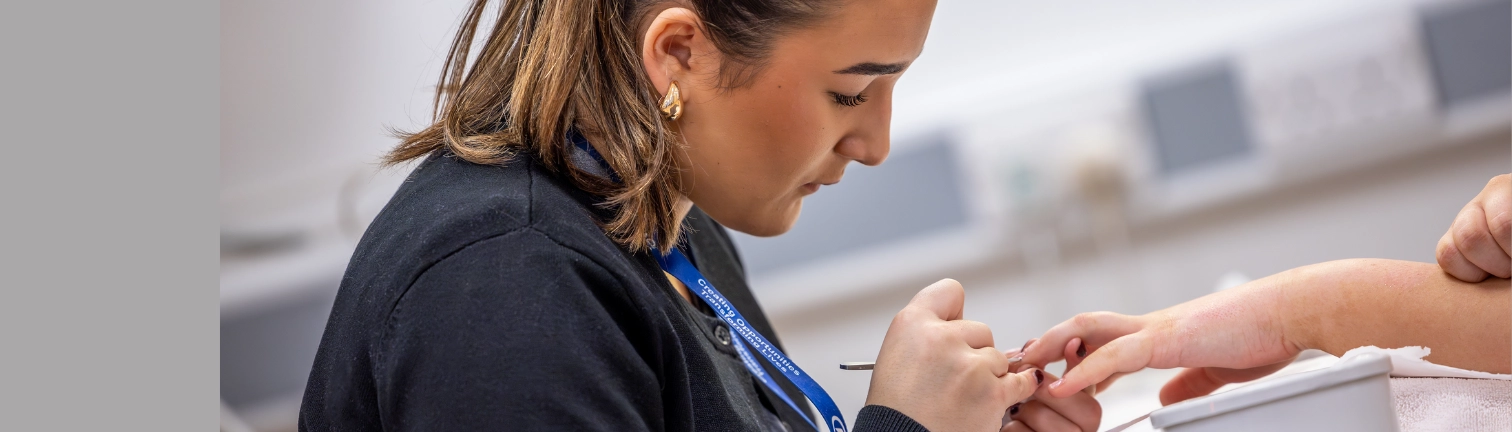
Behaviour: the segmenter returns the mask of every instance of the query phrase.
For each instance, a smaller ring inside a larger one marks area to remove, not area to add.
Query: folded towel
[[[1393,364],[1391,386],[1394,405],[1401,432],[1438,431],[1512,431],[1512,375],[1467,370],[1435,364],[1423,359],[1432,352],[1429,348],[1415,346],[1391,349],[1366,346],[1347,351],[1342,358],[1348,358],[1367,353],[1380,353],[1390,356]]]
[[[1490,379],[1495,380],[1512,380],[1512,375],[1492,373],[1462,369],[1436,364],[1424,359],[1432,352],[1430,348],[1418,346],[1412,346],[1390,349],[1385,349],[1374,346],[1366,346],[1349,350],[1340,359],[1347,359],[1359,355],[1370,353],[1377,353],[1390,357],[1392,362],[1392,377],[1456,378]]]
[[[1454,431],[1512,431],[1512,381],[1488,379],[1440,378],[1392,378],[1390,385],[1401,432]]]
[[[1435,364],[1423,359],[1432,351],[1428,348],[1415,346],[1393,349],[1384,349],[1373,346],[1352,349],[1339,358],[1320,352],[1315,356],[1304,358],[1257,382],[1294,374],[1331,367],[1343,359],[1369,353],[1377,353],[1389,356],[1393,360],[1390,384],[1394,407],[1401,432],[1476,431],[1512,432],[1512,375],[1466,370]],[[1110,430],[1127,432],[1152,430],[1147,414]],[[1253,383],[1228,384],[1213,393],[1220,393]]]

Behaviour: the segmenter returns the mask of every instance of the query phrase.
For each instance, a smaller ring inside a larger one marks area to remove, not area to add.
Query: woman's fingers
[[[1029,345],[1024,354],[1023,361],[1031,364],[1044,365],[1064,358],[1063,348],[1074,338],[1080,338],[1091,347],[1095,347],[1123,336],[1139,331],[1144,327],[1141,318],[1108,312],[1092,312],[1079,314],[1047,331],[1039,340]]]
[[[989,346],[977,349],[977,355],[982,357],[982,361],[986,363],[989,369],[995,377],[1002,377],[1011,372],[1014,365],[1008,361],[1003,355],[994,348]]]
[[[954,320],[946,324],[953,327],[962,338],[971,348],[976,349],[994,346],[994,341],[990,327],[984,323],[967,320]]]
[[[1036,368],[1014,373],[1005,374],[999,379],[1001,384],[1006,392],[1008,400],[1015,401],[1022,401],[1032,396],[1046,380],[1046,376],[1042,370]]]
[[[1133,334],[1116,339],[1091,352],[1076,368],[1068,370],[1063,378],[1052,383],[1048,389],[1053,397],[1066,397],[1087,387],[1098,383],[1119,372],[1132,372],[1140,370],[1147,366],[1150,360],[1152,349],[1149,339],[1140,334]]]
[[[959,282],[947,278],[936,282],[922,290],[909,302],[909,306],[916,307],[929,311],[938,319],[949,321],[961,319],[965,296],[964,289]]]
[[[893,320],[883,340],[866,399],[866,404],[887,406],[905,414],[931,430],[980,430],[1001,427],[1006,408],[1032,395],[1043,379],[1040,371],[1009,373],[1012,365],[1003,354],[992,347],[990,330],[983,324],[959,319],[964,293],[959,284],[948,278],[922,290]]]

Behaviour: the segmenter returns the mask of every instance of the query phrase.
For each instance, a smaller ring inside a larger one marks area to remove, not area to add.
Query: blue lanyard
[[[830,396],[813,378],[794,363],[779,349],[753,328],[734,307],[697,269],[680,250],[674,248],[664,256],[655,247],[650,252],[663,270],[685,284],[692,293],[700,298],[714,311],[716,316],[726,323],[738,337],[733,339],[735,349],[749,372],[797,412],[817,430],[818,428],[808,416],[771,378],[745,347],[748,342],[757,352],[800,389],[809,400],[813,402],[826,422],[831,432],[844,432],[848,429],[842,414]],[[618,177],[600,154],[583,138],[574,131],[569,137],[577,147],[583,150],[604,168],[613,180],[619,181]]]
[[[819,429],[808,416],[808,414],[801,408],[767,375],[765,371],[751,354],[740,338],[734,338],[732,341],[735,348],[744,365],[752,375],[779,397],[783,401],[802,417],[810,426],[817,430]]]

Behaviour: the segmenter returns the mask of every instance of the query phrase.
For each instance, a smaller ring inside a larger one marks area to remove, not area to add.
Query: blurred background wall
[[[869,373],[838,371],[835,362],[873,360],[890,318],[916,290],[945,276],[959,279],[968,289],[967,317],[991,324],[1000,347],[1016,347],[1077,312],[1108,310],[1131,314],[1153,311],[1244,280],[1311,263],[1358,256],[1433,262],[1433,245],[1456,213],[1493,175],[1512,171],[1512,71],[1512,3],[1502,0],[1332,0],[970,1],[941,1],[924,55],[899,83],[895,99],[893,156],[879,168],[850,167],[844,182],[809,198],[795,230],[777,238],[737,237],[755,289],[793,357],[823,383],[850,416],[863,404]],[[395,142],[387,128],[415,129],[428,121],[434,82],[465,1],[273,1],[222,3],[221,397],[227,409],[253,430],[293,430],[300,394],[344,265],[362,230],[403,178],[406,168],[377,169],[377,156]],[[1130,377],[1102,396],[1106,425],[1121,423],[1158,405],[1155,390],[1169,371],[1151,371]]]

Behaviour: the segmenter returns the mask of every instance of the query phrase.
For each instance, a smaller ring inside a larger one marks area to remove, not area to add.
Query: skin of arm
[[[1083,313],[1051,329],[1025,350],[1024,363],[1043,365],[1067,357],[1063,348],[1076,339],[1086,344],[1087,357],[1048,387],[1052,396],[1063,397],[1116,375],[1146,368],[1192,368],[1175,377],[1162,392],[1162,402],[1169,403],[1209,393],[1224,384],[1255,379],[1286,366],[1300,351],[1311,348],[1339,355],[1355,347],[1371,345],[1387,348],[1424,345],[1433,351],[1427,360],[1446,366],[1497,373],[1512,373],[1512,287],[1506,279],[1490,279],[1475,283],[1459,281],[1432,264],[1379,259],[1351,259],[1304,266],[1138,317],[1104,312]]]
[[[1512,287],[1507,279],[1491,278],[1474,283],[1458,280],[1433,264],[1377,259],[1350,259],[1297,268],[1281,274],[1276,285],[1284,304],[1282,315],[1287,339],[1301,348],[1319,349],[1337,356],[1355,347],[1373,345],[1385,348],[1424,346],[1432,349],[1428,361],[1447,366],[1503,374],[1512,373]]]

